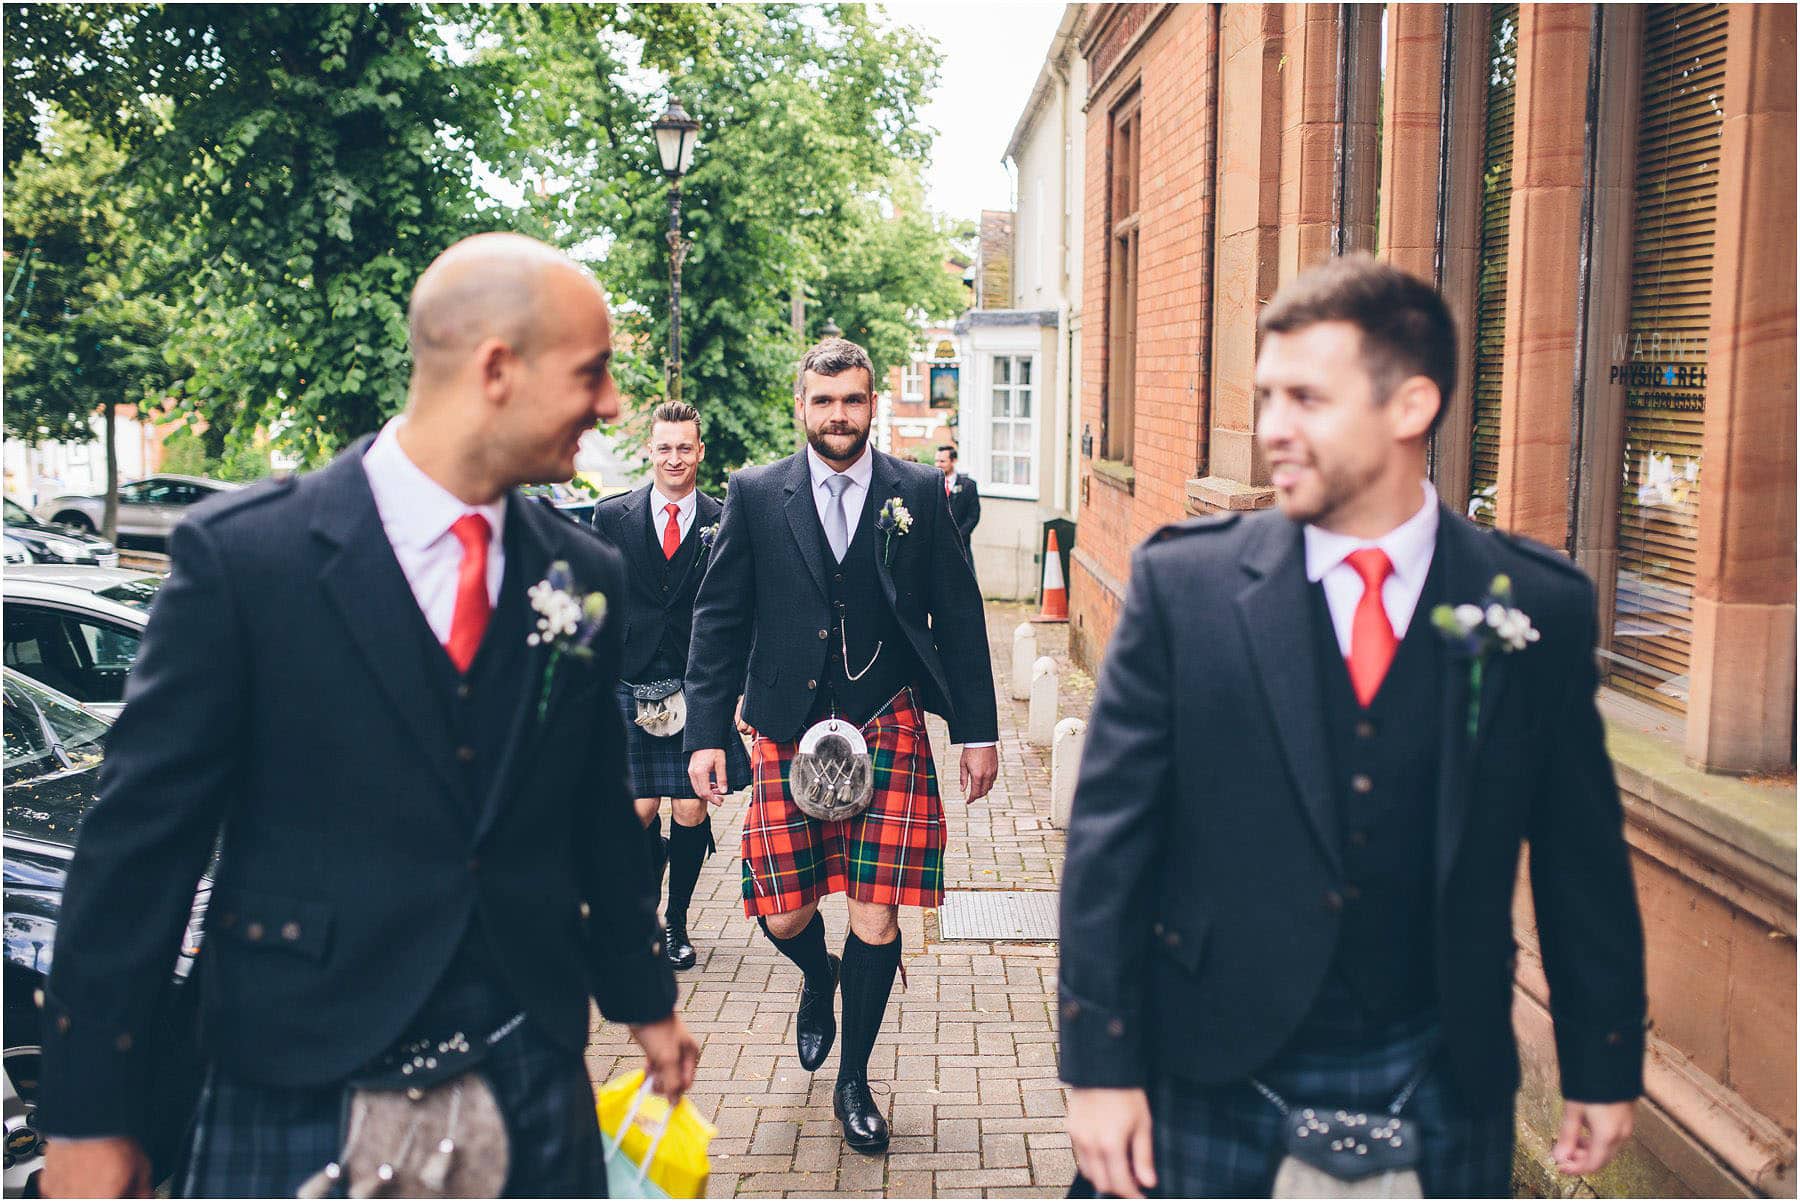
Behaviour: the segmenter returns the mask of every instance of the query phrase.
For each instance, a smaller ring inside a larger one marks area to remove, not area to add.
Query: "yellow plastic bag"
[[[685,1097],[672,1110],[666,1099],[652,1092],[641,1068],[608,1081],[598,1092],[597,1108],[606,1156],[609,1192],[612,1198],[649,1198],[698,1199],[705,1195],[710,1170],[707,1148],[717,1131]]]

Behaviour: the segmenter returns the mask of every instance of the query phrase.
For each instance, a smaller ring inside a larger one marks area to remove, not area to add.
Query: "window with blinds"
[[[1647,7],[1635,185],[1630,329],[1614,340],[1610,370],[1625,392],[1623,477],[1619,508],[1617,591],[1608,677],[1612,686],[1674,710],[1685,710],[1692,623],[1691,612],[1699,518],[1702,437],[1728,17],[1724,5],[1655,5]]]
[[[1475,312],[1475,350],[1472,380],[1473,408],[1469,516],[1483,525],[1493,525],[1497,489],[1506,285],[1517,56],[1518,4],[1491,5],[1489,45],[1490,55],[1482,179],[1480,250]]]

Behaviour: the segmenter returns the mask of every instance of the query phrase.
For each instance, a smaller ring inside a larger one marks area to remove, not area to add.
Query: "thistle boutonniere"
[[[710,550],[716,538],[719,524],[715,523],[703,527],[698,531],[699,549],[702,555]]]
[[[1431,613],[1432,623],[1450,643],[1467,655],[1470,661],[1470,699],[1467,726],[1469,738],[1474,739],[1477,729],[1485,665],[1491,655],[1522,651],[1541,637],[1528,615],[1512,606],[1511,578],[1503,574],[1493,578],[1487,595],[1478,603],[1436,606]]]
[[[884,534],[884,563],[891,563],[891,546],[893,538],[897,536],[903,537],[910,532],[912,524],[912,516],[900,497],[895,496],[890,498],[883,504],[876,521],[876,528]]]
[[[949,491],[950,495],[955,495],[960,494],[963,490],[963,485],[960,480],[951,486]]]
[[[569,563],[558,559],[550,565],[545,578],[527,591],[531,607],[538,615],[535,630],[527,636],[528,646],[549,646],[550,656],[543,675],[538,706],[538,721],[544,719],[556,670],[564,655],[587,662],[593,658],[592,644],[604,623],[608,608],[607,597],[600,590],[584,593],[575,589]]]

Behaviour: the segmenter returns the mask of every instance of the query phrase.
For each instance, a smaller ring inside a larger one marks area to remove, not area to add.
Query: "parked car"
[[[60,908],[79,823],[96,796],[107,721],[70,698],[8,669],[3,669],[5,845],[4,856],[4,1187],[5,1197],[37,1197],[44,1145],[36,1123],[42,1045],[39,1000],[51,967]],[[193,991],[187,984],[199,946],[211,878],[201,881],[185,938],[154,1026],[160,1035],[151,1053],[146,1108],[152,1123],[146,1142],[157,1182],[171,1174],[204,1071],[195,1038]]]
[[[594,507],[598,498],[564,482],[538,485],[526,485],[519,490],[523,495],[546,503],[564,517],[580,525],[591,526]]]
[[[118,554],[114,545],[94,535],[92,531],[57,525],[40,519],[10,498],[3,501],[5,535],[11,541],[21,544],[34,562],[87,564],[108,567],[118,567]],[[8,563],[13,562],[9,546]]]
[[[69,696],[110,718],[122,708],[126,678],[137,656],[150,606],[163,578],[136,570],[33,565],[10,569],[4,579],[5,622],[0,631],[5,666]]]
[[[169,536],[191,506],[220,492],[237,489],[243,485],[198,477],[178,475],[159,475],[120,485],[117,521],[119,545],[164,550]],[[92,532],[103,528],[105,496],[65,494],[41,502],[34,511],[39,518]]]

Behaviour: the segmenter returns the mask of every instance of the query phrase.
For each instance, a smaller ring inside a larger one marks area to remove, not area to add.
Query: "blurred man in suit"
[[[938,469],[944,476],[946,494],[956,526],[966,548],[970,548],[970,557],[972,563],[972,534],[980,519],[980,504],[979,491],[975,481],[958,471],[958,451],[953,445],[941,445],[936,448],[935,462]]]
[[[1071,817],[1061,911],[1061,1077],[1072,1086],[1068,1124],[1081,1169],[1102,1191],[1127,1196],[1268,1196],[1289,1135],[1341,1109],[1385,1115],[1396,1101],[1416,1128],[1417,1172],[1428,1196],[1507,1196],[1519,1064],[1512,1030],[1513,894],[1521,843],[1529,839],[1531,882],[1566,1102],[1555,1157],[1565,1173],[1600,1169],[1630,1134],[1644,1047],[1643,943],[1616,788],[1595,703],[1595,591],[1564,556],[1522,539],[1481,531],[1440,503],[1426,475],[1426,443],[1455,380],[1455,332],[1436,290],[1368,257],[1334,259],[1287,284],[1262,313],[1258,428],[1280,509],[1165,526],[1134,554],[1127,598],[1105,656]]]
[[[197,882],[223,830],[197,975],[209,1069],[178,1189],[192,1196],[288,1197],[343,1158],[347,1091],[425,1047],[403,1070],[417,1088],[457,1089],[466,1077],[431,1080],[442,1069],[479,1075],[498,1104],[510,1149],[507,1196],[604,1196],[607,1177],[585,1060],[591,996],[609,1019],[631,1025],[660,1087],[673,1097],[690,1085],[699,1049],[674,1013],[675,987],[654,927],[654,893],[641,831],[626,791],[623,733],[614,692],[620,658],[621,562],[600,540],[519,497],[515,485],[570,479],[580,435],[618,412],[608,307],[593,276],[552,248],[515,234],[485,234],[453,245],[418,280],[409,311],[413,372],[406,411],[319,471],[235,492],[198,507],[172,536],[172,573],[160,592],[105,760],[102,797],[85,819],[71,869],[44,1010],[45,1190],[61,1196],[147,1196],[151,1178],[141,1145],[156,1001],[168,982]],[[550,579],[563,585],[581,620],[569,632],[546,629]]]

